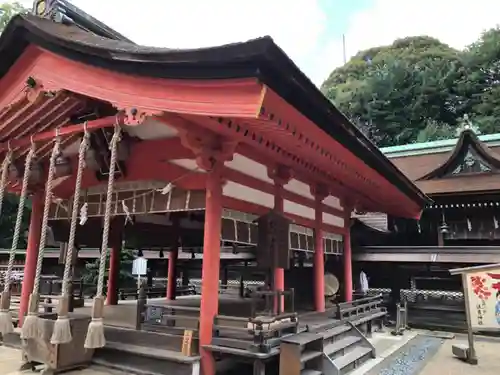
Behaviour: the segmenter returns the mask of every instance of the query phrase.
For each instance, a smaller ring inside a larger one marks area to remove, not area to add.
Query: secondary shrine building
[[[405,219],[379,213],[361,216],[353,228],[354,259],[369,272],[376,287],[390,287],[397,280],[397,288],[407,288],[436,291],[450,290],[458,292],[461,288],[461,278],[450,276],[448,269],[500,262],[500,252],[498,248],[500,241],[500,202],[498,173],[500,169],[500,134],[477,135],[468,123],[461,132],[459,138],[384,148],[382,152],[423,191],[434,200],[426,206],[419,220]],[[384,275],[390,268],[393,280],[387,280]]]
[[[92,132],[83,177],[80,204],[85,217],[79,224],[76,236],[78,248],[100,246],[110,160],[109,142],[115,126],[121,127],[122,135],[118,147],[112,198],[110,243],[113,264],[124,239],[136,247],[169,252],[169,274],[174,270],[179,251],[202,255],[202,289],[199,334],[200,351],[205,375],[212,375],[214,371],[210,353],[202,348],[211,341],[213,320],[218,310],[218,291],[221,248],[244,249],[255,254],[258,264],[269,270],[269,283],[274,290],[284,290],[288,278],[292,278],[289,249],[306,250],[313,254],[314,273],[309,283],[316,311],[324,311],[324,253],[332,253],[333,239],[340,237],[343,248],[344,299],[352,299],[352,274],[349,219],[354,211],[387,213],[392,216],[418,220],[423,206],[429,202],[425,195],[339,112],[269,37],[218,47],[184,51],[140,46],[99,36],[75,27],[28,15],[18,15],[10,22],[0,39],[0,151],[13,150],[15,163],[22,163],[32,141],[36,143],[36,164],[41,175],[45,174],[54,136],[59,135],[63,151],[59,161],[76,171],[78,146],[84,128]],[[21,305],[21,316],[32,286],[42,217],[44,189],[41,179],[30,185],[32,208]],[[49,219],[56,240],[66,242],[76,177],[74,173],[55,180]],[[255,220],[269,213],[288,218],[286,233],[293,240],[283,242],[277,227],[268,229],[278,242],[270,242],[268,256],[259,239],[262,229]],[[20,182],[12,179],[9,188],[19,193]],[[110,275],[110,284],[119,270],[116,265]]]

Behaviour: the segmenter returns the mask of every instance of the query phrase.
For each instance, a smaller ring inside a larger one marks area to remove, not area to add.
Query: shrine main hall
[[[40,253],[44,251],[46,231],[49,224],[59,241],[70,242],[68,252],[75,247],[102,247],[101,263],[108,248],[117,255],[124,239],[133,238],[138,247],[168,251],[173,270],[179,247],[202,249],[202,281],[197,334],[203,374],[215,375],[215,358],[210,348],[214,335],[214,318],[218,316],[221,246],[233,242],[234,246],[254,249],[258,266],[265,270],[275,297],[274,313],[286,309],[286,279],[291,277],[289,231],[309,233],[306,249],[313,255],[312,280],[306,280],[316,313],[325,312],[325,249],[333,235],[342,237],[342,299],[348,303],[354,297],[350,242],[350,224],[352,212],[384,212],[396,217],[417,219],[428,199],[322,94],[270,37],[211,48],[186,50],[146,47],[97,35],[73,25],[67,25],[31,15],[15,15],[0,37],[0,151],[13,167],[6,178],[6,189],[31,201],[31,214],[19,319],[30,319],[35,312],[28,296],[38,293]],[[101,323],[105,273],[100,271],[92,322]],[[222,238],[223,219],[232,218],[234,238]],[[85,212],[85,223],[74,223]],[[119,270],[110,273],[110,284]]]

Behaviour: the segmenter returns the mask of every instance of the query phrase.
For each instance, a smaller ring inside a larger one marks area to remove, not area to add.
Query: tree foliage
[[[120,269],[118,279],[118,285],[126,285],[134,282],[134,277],[132,274],[132,267],[133,261],[135,257],[133,251],[129,249],[123,248],[120,253]],[[86,284],[96,285],[98,280],[99,268],[99,259],[95,259],[94,261],[86,264],[84,273],[82,274],[83,282]],[[110,253],[108,252],[106,259],[106,263],[105,280],[107,280],[108,276],[110,261]]]
[[[18,2],[14,2],[10,3],[4,3],[0,4],[0,33],[2,32],[12,17],[17,14],[23,12],[28,11]]]
[[[500,107],[500,28],[486,31],[473,45],[462,51],[456,50],[434,38],[421,36],[399,39],[389,46],[376,47],[360,52],[343,66],[334,70],[322,86],[322,91],[345,113],[378,145],[385,146],[449,138],[455,136],[457,127],[464,115],[468,115],[483,133],[499,132]]]
[[[7,194],[4,199],[2,209],[0,216],[0,248],[10,248],[12,244],[13,235],[19,200],[17,196],[9,194]],[[26,9],[18,2],[0,4],[0,33],[2,32],[9,21],[15,14],[26,11]],[[26,236],[28,228],[30,205],[28,201],[24,210],[22,226],[21,227],[21,235],[19,240],[18,247],[23,248],[26,246]]]

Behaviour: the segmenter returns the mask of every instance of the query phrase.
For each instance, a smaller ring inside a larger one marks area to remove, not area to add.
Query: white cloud
[[[453,47],[460,49],[475,41],[483,30],[496,26],[500,21],[500,0],[375,0],[372,6],[353,15],[345,32],[347,57],[352,56],[361,50],[376,46],[389,44],[398,38],[417,35],[427,35],[437,38]],[[323,78],[324,80],[332,69],[343,64],[342,39],[340,35],[331,41],[322,51],[322,57],[317,60],[317,70],[324,72]]]

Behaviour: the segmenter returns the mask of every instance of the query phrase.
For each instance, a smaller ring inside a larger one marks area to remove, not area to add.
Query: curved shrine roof
[[[499,189],[498,176],[500,169],[500,158],[498,144],[499,135],[495,134],[478,137],[471,129],[462,131],[459,138],[443,141],[438,141],[425,144],[430,146],[425,148],[418,145],[412,145],[416,152],[408,154],[398,154],[399,150],[395,150],[396,156],[390,155],[396,147],[386,149],[391,161],[404,173],[415,182],[417,186],[427,194],[445,194],[483,192]],[[469,157],[469,167],[476,166],[478,170],[465,170],[462,166]],[[406,146],[396,146],[401,149]]]
[[[158,78],[193,79],[215,79],[256,78],[268,86],[286,101],[382,176],[418,205],[422,207],[428,199],[408,178],[383,155],[381,151],[364,136],[316,87],[275,43],[269,36],[244,42],[209,48],[185,50],[140,46],[127,41],[113,40],[98,36],[74,26],[69,26],[31,15],[18,15],[12,19],[0,37],[0,78],[7,73],[10,68],[31,43],[44,49],[72,60],[113,71],[129,74]]]

